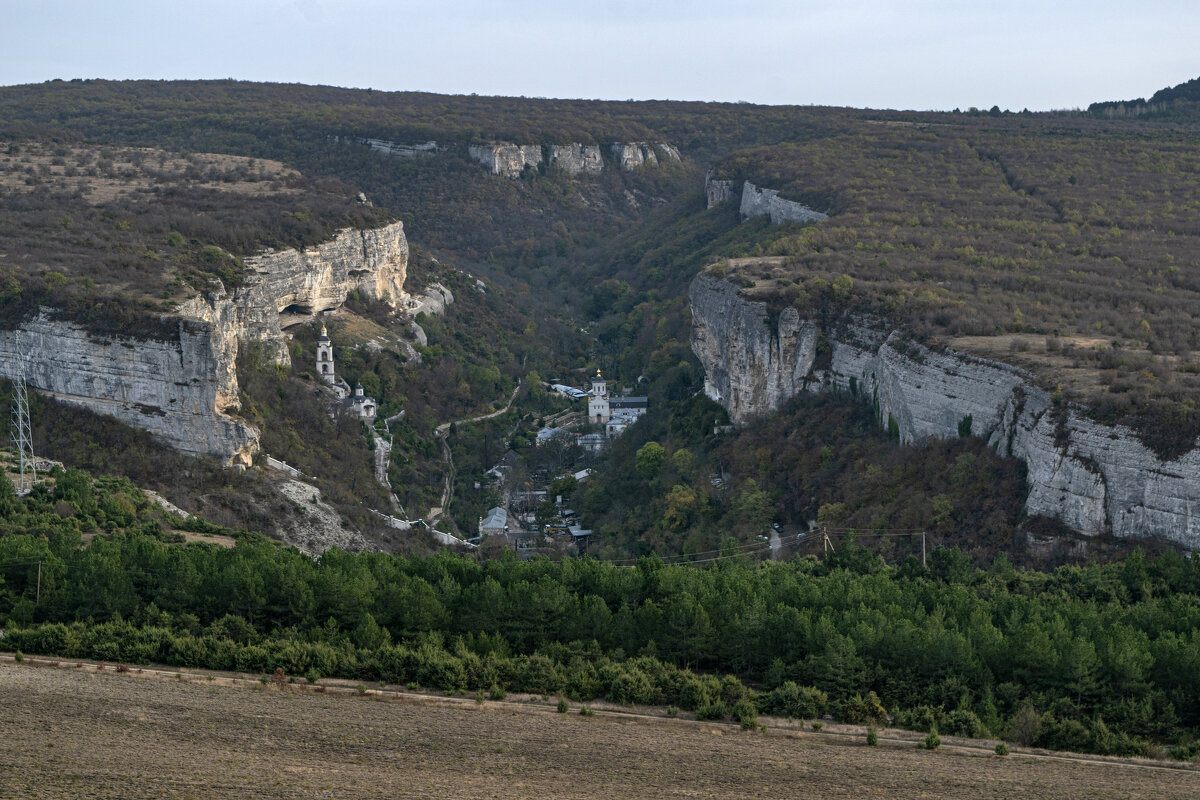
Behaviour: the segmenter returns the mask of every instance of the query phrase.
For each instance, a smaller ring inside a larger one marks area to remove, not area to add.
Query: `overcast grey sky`
[[[772,0],[607,0],[583,3],[566,0],[352,0],[86,0],[0,0],[0,86],[57,78],[227,78],[435,92],[619,99],[683,99],[927,109],[1001,106],[1015,110],[1084,107],[1094,100],[1134,98],[1200,76],[1200,2],[1179,0],[1054,0],[990,2],[940,0],[817,2]]]

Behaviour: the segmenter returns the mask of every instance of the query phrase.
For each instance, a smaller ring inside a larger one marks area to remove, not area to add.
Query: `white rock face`
[[[520,145],[504,142],[490,144],[470,145],[467,150],[470,157],[487,167],[491,173],[508,177],[518,177],[527,165],[536,167],[542,163],[543,157],[541,145]]]
[[[70,322],[53,319],[46,312],[20,326],[20,355],[17,349],[17,331],[0,331],[0,374],[12,378],[19,360],[23,360],[28,384],[42,393],[117,419],[148,431],[182,452],[246,464],[258,448],[259,430],[225,413],[237,401],[238,391],[235,368],[236,339],[205,322],[180,319],[177,334],[167,341],[97,336]]]
[[[769,216],[773,225],[794,222],[816,222],[828,219],[828,215],[814,210],[800,203],[779,198],[777,190],[767,189],[760,189],[747,180],[743,186],[740,213],[745,217]],[[710,209],[713,203],[710,197]]]
[[[657,166],[661,160],[678,162],[682,160],[678,150],[670,144],[663,143],[629,142],[611,144],[611,154],[621,170],[630,171],[645,167]]]
[[[1000,452],[1023,459],[1028,467],[1027,513],[1056,517],[1079,532],[1092,535],[1109,531],[1118,537],[1159,537],[1200,550],[1200,521],[1192,512],[1200,507],[1200,449],[1193,449],[1175,461],[1161,461],[1126,427],[1101,425],[1082,416],[1077,409],[1059,408],[1022,370],[955,352],[937,353],[909,341],[872,320],[853,320],[823,329],[816,321],[801,318],[795,307],[782,310],[773,331],[766,304],[742,298],[732,283],[701,274],[689,289],[694,322],[692,348],[706,369],[706,393],[726,408],[737,425],[770,413],[800,391],[839,391],[851,393],[876,406],[882,426],[894,420],[903,443],[917,444],[931,437],[955,437],[964,418],[972,417],[972,430]],[[816,367],[821,339],[829,348],[820,370]]]
[[[403,157],[413,157],[434,154],[443,148],[439,147],[436,141],[430,141],[410,144],[372,138],[344,136],[333,136],[327,137],[332,143],[358,144],[363,145],[377,152],[392,156]]]
[[[259,341],[269,347],[279,363],[290,363],[281,326],[340,305],[354,289],[394,304],[402,298],[409,250],[401,222],[379,230],[343,230],[333,239],[302,253],[291,250],[246,259],[252,274],[232,295],[212,293],[180,304],[177,331],[164,341],[95,335],[68,321],[56,320],[49,310],[12,331],[0,331],[0,376],[13,377],[18,359],[16,340],[18,330],[27,381],[39,391],[144,429],[184,453],[217,458],[227,463],[248,464],[258,448],[259,430],[231,415],[238,403],[236,358],[240,344]]]
[[[547,146],[548,163],[551,167],[561,169],[571,175],[597,175],[603,173],[603,163],[600,146],[577,143],[562,145],[551,145]]]

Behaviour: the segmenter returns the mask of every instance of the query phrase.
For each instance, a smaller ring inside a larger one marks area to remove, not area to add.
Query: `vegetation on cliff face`
[[[861,126],[854,132],[805,143],[756,149],[731,158],[723,168],[794,194],[824,190],[837,198],[834,219],[776,240],[760,251],[779,260],[743,263],[725,270],[753,294],[796,305],[806,312],[830,303],[872,314],[929,344],[947,346],[1025,366],[1067,398],[1090,406],[1100,419],[1131,423],[1160,454],[1175,456],[1189,448],[1199,432],[1200,334],[1192,313],[1200,297],[1200,188],[1191,178],[1200,166],[1194,131],[1174,126],[1018,116],[995,118],[946,115],[922,124]],[[847,291],[830,296],[839,279]]]

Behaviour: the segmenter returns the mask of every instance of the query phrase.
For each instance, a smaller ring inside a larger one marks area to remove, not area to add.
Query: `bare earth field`
[[[779,730],[745,733],[730,726],[603,712],[590,717],[557,714],[549,704],[469,701],[387,693],[391,699],[337,687],[323,695],[296,687],[277,688],[190,673],[182,680],[71,664],[55,668],[0,662],[0,798],[651,798],[655,797],[1054,798],[1192,798],[1200,796],[1200,772],[1163,766],[1020,754],[999,759],[983,749],[947,747],[931,752],[916,749],[912,741],[881,737],[879,748],[867,748],[859,736]]]

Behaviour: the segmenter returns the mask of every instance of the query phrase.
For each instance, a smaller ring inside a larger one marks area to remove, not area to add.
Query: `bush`
[[[806,686],[802,687],[792,681],[787,681],[768,694],[763,695],[763,712],[798,719],[810,719],[821,716],[828,708],[828,697],[826,693],[813,687]]]
[[[15,651],[14,658],[16,663],[20,663],[24,661],[24,653],[19,649]]]
[[[1040,715],[1029,703],[1021,706],[1012,718],[1010,725],[1013,737],[1023,746],[1030,746],[1041,733],[1042,723]]]
[[[933,731],[928,734],[925,739],[923,745],[925,749],[931,750],[935,750],[940,747],[941,741],[936,731]]]
[[[726,706],[722,703],[709,703],[696,709],[695,713],[698,720],[717,721],[723,720],[726,715]]]
[[[558,713],[565,713],[569,710],[569,706],[568,701],[564,698],[559,698],[557,705],[557,709]]]
[[[498,684],[493,684],[490,688],[488,694],[489,699],[496,701],[504,700],[506,696],[506,691]]]
[[[819,721],[814,721],[811,726],[813,731],[817,732],[821,731],[823,727],[823,723]]]
[[[594,715],[594,711],[586,706],[581,706],[579,713],[582,717],[583,716],[589,717]]]
[[[873,724],[867,727],[866,742],[868,746],[876,746],[878,742],[877,732]]]
[[[1001,742],[996,745],[995,749],[995,753],[1000,756],[1007,756],[1010,752],[1007,743]]]
[[[991,735],[974,712],[967,710],[956,710],[948,714],[942,727],[946,730],[948,734],[961,736],[969,738],[986,738]]]
[[[757,711],[752,701],[748,698],[744,697],[735,704],[730,712],[732,719],[740,725],[743,730],[751,730],[757,728]]]

